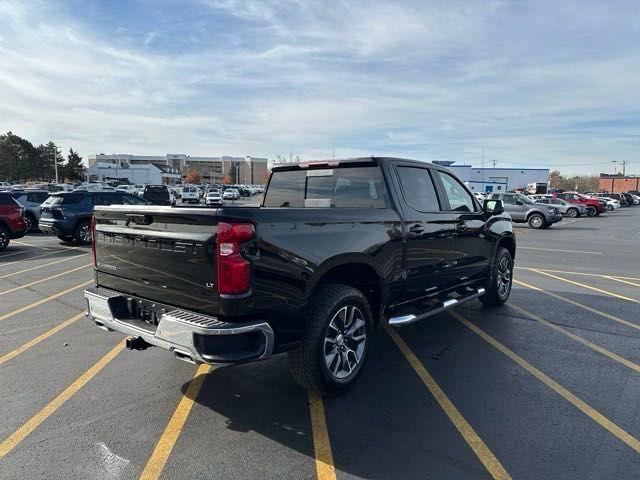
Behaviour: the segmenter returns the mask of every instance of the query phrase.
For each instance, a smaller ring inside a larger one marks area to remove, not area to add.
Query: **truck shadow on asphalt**
[[[324,399],[325,415],[335,465],[338,470],[364,478],[389,478],[424,479],[427,465],[429,472],[428,478],[454,478],[458,479],[487,478],[484,469],[384,330],[380,330],[375,347],[365,371],[357,384],[345,395]],[[294,381],[288,370],[288,360],[286,354],[258,363],[220,368],[209,373],[195,401],[225,418],[226,428],[236,432],[254,432],[308,457],[312,467],[314,459],[313,437],[307,392]],[[446,314],[434,318],[430,325],[440,332],[430,347],[439,352],[460,335],[461,325]],[[426,325],[414,325],[411,329],[423,329]],[[187,391],[188,383],[181,388],[184,395]],[[246,448],[251,449],[249,434]]]

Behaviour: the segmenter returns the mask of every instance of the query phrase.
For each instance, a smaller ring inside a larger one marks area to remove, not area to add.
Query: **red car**
[[[575,192],[564,192],[552,194],[557,198],[563,199],[570,203],[577,204],[582,204],[586,206],[587,216],[596,216],[606,211],[606,207],[597,199],[592,198]]]
[[[0,192],[0,251],[4,250],[8,245],[11,239],[15,239],[23,237],[27,229],[27,225],[24,216],[24,209],[13,197],[9,192]]]

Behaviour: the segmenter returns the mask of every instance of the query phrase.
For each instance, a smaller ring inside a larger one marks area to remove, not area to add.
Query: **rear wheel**
[[[543,215],[536,213],[532,213],[534,214],[531,214],[527,221],[530,227],[536,229],[538,229],[545,228],[546,224],[546,221]]]
[[[9,231],[5,226],[1,225],[0,226],[0,251],[6,249],[9,244],[10,240],[10,236]]]
[[[311,306],[303,338],[299,347],[289,353],[291,371],[294,377],[302,386],[314,390],[323,395],[334,395],[347,390],[359,377],[367,360],[374,334],[373,317],[368,301],[360,291],[350,286],[338,284],[330,284],[321,288]]]
[[[74,234],[73,238],[78,244],[83,245],[87,245],[91,243],[91,237],[90,222],[86,220],[79,222],[76,228]]]
[[[37,221],[33,215],[31,214],[26,214],[25,217],[25,222],[27,225],[27,232],[37,231]]]
[[[580,216],[580,214],[577,208],[574,208],[572,207],[567,210],[567,215],[570,217],[575,218]]]
[[[597,213],[597,209],[593,206],[587,206],[587,216],[592,217],[596,215]]]
[[[479,297],[480,302],[488,306],[496,306],[504,304],[507,300],[510,294],[512,283],[513,261],[512,257],[509,251],[503,247],[499,247],[495,259],[493,263],[490,277],[485,288],[486,292],[483,296]]]

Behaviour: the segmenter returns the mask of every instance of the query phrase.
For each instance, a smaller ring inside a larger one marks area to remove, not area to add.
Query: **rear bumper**
[[[74,234],[73,227],[71,223],[64,222],[59,220],[41,218],[39,222],[38,227],[43,233],[57,235],[65,235],[70,236]]]
[[[177,358],[193,363],[222,364],[241,363],[269,358],[273,352],[274,342],[274,332],[267,322],[259,321],[244,323],[230,323],[221,321],[216,318],[151,302],[100,287],[92,287],[83,292],[88,305],[88,316],[101,328],[108,331],[115,331],[128,335],[141,338],[147,343],[173,352]],[[140,319],[127,316],[127,306],[132,303],[148,305],[160,312],[157,327]]]
[[[23,227],[20,228],[22,229],[15,230],[11,230],[9,235],[10,239],[18,239],[24,237],[27,231],[27,227],[23,222]]]

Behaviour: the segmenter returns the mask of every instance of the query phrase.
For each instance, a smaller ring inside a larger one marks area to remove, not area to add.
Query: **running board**
[[[392,326],[403,326],[414,323],[447,310],[455,306],[460,305],[469,301],[477,298],[485,294],[485,288],[478,288],[475,292],[465,297],[458,299],[450,299],[443,301],[440,306],[418,315],[412,314],[403,315],[390,318],[388,323]]]

